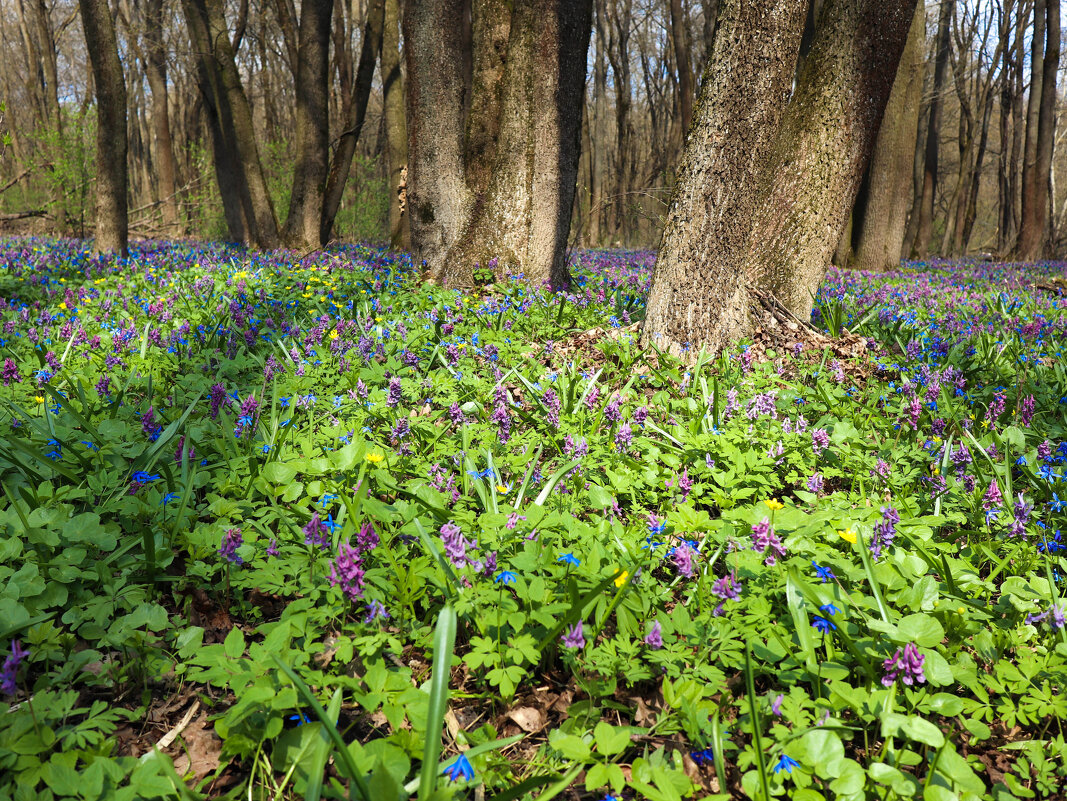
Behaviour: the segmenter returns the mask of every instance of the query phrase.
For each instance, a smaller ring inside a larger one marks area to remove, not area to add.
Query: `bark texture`
[[[154,157],[154,163],[159,184],[159,193],[164,229],[171,237],[181,234],[177,193],[177,163],[174,153],[169,114],[166,62],[166,53],[163,40],[163,0],[148,0],[145,15],[144,67],[151,93],[151,111]]]
[[[400,194],[402,175],[407,163],[407,138],[403,81],[400,68],[399,15],[399,0],[385,0],[385,9],[380,62],[383,87],[390,197],[389,214],[389,228],[391,245],[398,249],[408,249],[410,241],[407,216],[403,213]]]
[[[95,252],[127,254],[128,224],[127,189],[127,99],[125,79],[118,53],[117,39],[112,16],[106,0],[79,0],[79,4],[94,82],[97,108],[95,243]]]
[[[674,193],[668,212],[646,313],[641,343],[679,354],[705,346],[714,352],[750,330],[749,299],[743,267],[752,219],[758,206],[762,161],[771,148],[788,100],[796,63],[807,5],[806,0],[778,0],[772,3],[751,3],[744,0],[721,0],[712,54],[707,66]]]
[[[866,270],[886,270],[899,268],[908,213],[912,194],[912,172],[922,91],[925,36],[925,8],[923,3],[917,3],[907,41],[878,134],[868,172],[861,213],[853,223],[860,229],[852,235],[855,242],[855,267]]]
[[[330,26],[333,10],[333,0],[304,0],[301,7],[297,53],[295,125],[296,153],[290,202],[283,237],[287,246],[306,251],[318,249],[320,242],[329,153],[329,100],[328,87]]]
[[[647,310],[642,342],[680,353],[706,347],[714,352],[752,331],[753,290],[772,295],[795,316],[807,320],[813,298],[844,226],[877,133],[914,12],[914,0],[826,0],[791,101],[785,103],[798,56],[806,3],[783,0],[762,5],[735,0],[722,3],[712,59],[714,74],[706,78],[675,196],[670,207]]]

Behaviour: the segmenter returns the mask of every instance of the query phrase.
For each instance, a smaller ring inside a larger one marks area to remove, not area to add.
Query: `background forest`
[[[1038,107],[1030,108],[1030,85],[1041,86],[1044,62],[1032,58],[1035,0],[948,0],[925,3],[924,39],[899,68],[914,75],[912,91],[885,115],[901,132],[881,144],[891,161],[890,180],[906,184],[908,222],[903,256],[1014,255],[1020,226],[1027,147],[1038,149]],[[717,3],[694,0],[596,0],[581,129],[582,146],[570,243],[584,247],[655,247],[714,33]],[[94,129],[92,76],[75,0],[3,0],[0,6],[0,97],[5,98],[9,153],[0,163],[0,218],[6,229],[82,237],[92,230]],[[120,56],[126,72],[131,236],[226,238],[227,230],[212,166],[209,124],[198,85],[196,61],[179,2],[120,0],[114,7]],[[334,146],[356,106],[365,103],[365,115],[336,223],[335,236],[352,240],[388,241],[391,205],[396,218],[407,146],[401,123],[405,77],[396,0],[336,2],[330,34],[329,114]],[[225,9],[271,197],[280,215],[288,208],[295,149],[295,78],[300,18],[293,0],[231,0]],[[1062,120],[1067,105],[1052,90],[1053,116],[1044,255],[1061,256],[1067,244],[1067,151]],[[860,226],[849,227],[835,260],[848,264],[860,241]],[[1053,76],[1061,70],[1057,53],[1049,53]],[[864,214],[866,191],[861,190],[855,214]],[[382,82],[382,66],[397,79]],[[888,191],[867,181],[868,191]],[[363,53],[368,35],[373,53]]]

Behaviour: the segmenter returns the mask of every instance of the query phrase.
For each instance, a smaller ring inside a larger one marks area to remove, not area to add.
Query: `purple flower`
[[[20,382],[22,378],[13,359],[7,358],[5,360],[2,372],[0,376],[5,387],[11,384]]]
[[[869,548],[874,559],[879,559],[885,549],[891,546],[896,532],[896,526],[900,520],[899,514],[893,507],[882,507],[881,511],[883,516],[881,521],[875,525]]]
[[[579,620],[577,623],[569,627],[567,631],[561,637],[561,642],[566,648],[583,649],[586,644],[583,632],[583,621]]]
[[[367,611],[363,622],[368,624],[377,619],[387,620],[391,618],[385,607],[379,601],[373,600],[365,606]]]
[[[446,555],[451,563],[458,568],[464,567],[470,561],[467,555],[467,548],[477,548],[477,543],[464,537],[459,526],[450,521],[441,526],[440,535],[445,547]]]
[[[617,393],[605,407],[604,412],[604,418],[612,423],[616,423],[620,421],[621,417],[620,407],[621,401]]]
[[[880,682],[886,687],[892,686],[898,677],[906,685],[910,686],[917,682],[921,683],[925,682],[925,676],[923,670],[924,656],[919,653],[917,647],[912,643],[908,643],[903,650],[897,649],[893,656],[884,660],[883,665],[885,673]]]
[[[519,515],[517,512],[512,512],[506,521],[505,528],[509,530],[513,530],[517,527],[517,523],[521,520],[527,520],[526,516]]]
[[[1063,629],[1067,621],[1067,612],[1062,604],[1051,604],[1048,609],[1041,613],[1035,613],[1027,615],[1025,622],[1031,625],[1042,622],[1051,616],[1051,620],[1049,620],[1049,625],[1055,630]]]
[[[6,657],[0,672],[0,694],[15,695],[17,691],[17,672],[20,665],[29,652],[22,648],[19,640],[12,640],[10,655]]]
[[[301,529],[305,535],[305,543],[308,545],[317,545],[325,550],[330,547],[329,539],[326,535],[328,530],[326,525],[322,521],[317,511],[312,514],[310,521]]]
[[[673,556],[674,564],[679,574],[686,578],[692,578],[695,573],[694,563],[694,559],[697,555],[693,548],[684,543],[673,549]]]
[[[644,644],[655,651],[663,647],[662,628],[658,620],[654,620],[648,633],[644,638]]]
[[[823,488],[823,478],[821,473],[817,472],[807,479],[806,486],[809,491],[815,494],[817,494],[821,492]]]
[[[765,564],[769,566],[774,565],[779,557],[784,557],[787,551],[771,525],[769,519],[765,517],[761,522],[752,526],[752,549],[761,552],[765,557]]]
[[[982,504],[983,510],[987,512],[999,508],[1003,502],[1003,497],[998,485],[997,481],[994,477],[983,497]]]
[[[678,483],[679,488],[682,492],[682,501],[686,500],[691,491],[693,482],[688,475],[688,471],[687,466],[683,468],[683,473]]]
[[[1033,506],[1025,500],[1023,493],[1019,493],[1017,500],[1014,505],[1013,509],[1014,517],[1010,530],[1010,534],[1014,537],[1025,536],[1026,530],[1026,525]]]
[[[219,549],[219,554],[232,563],[238,565],[244,564],[242,558],[238,555],[236,551],[243,543],[243,537],[240,528],[230,528],[226,530]]]
[[[210,406],[210,418],[215,420],[218,416],[220,408],[224,402],[229,403],[228,397],[223,384],[217,383],[210,388],[209,398]]]
[[[1030,427],[1034,415],[1035,403],[1033,395],[1028,395],[1021,401],[1017,410],[1020,423],[1024,427]]]
[[[358,550],[347,543],[343,543],[338,547],[338,552],[331,566],[329,583],[334,586],[340,586],[344,594],[353,602],[362,598],[365,571],[362,564],[362,557]]]
[[[615,442],[616,446],[619,451],[625,451],[629,449],[633,439],[632,427],[627,423],[622,423],[617,429],[615,437]]]
[[[813,453],[818,456],[829,447],[829,433],[824,429],[819,428],[811,430],[812,445]]]
[[[277,539],[272,537],[270,544],[265,552],[267,557],[277,557],[280,553],[278,546]]]
[[[781,694],[778,694],[772,702],[771,705],[771,710],[773,714],[777,717],[781,717],[781,705],[785,697]]]
[[[386,403],[390,407],[396,407],[402,399],[402,387],[400,378],[394,376],[389,382]]]

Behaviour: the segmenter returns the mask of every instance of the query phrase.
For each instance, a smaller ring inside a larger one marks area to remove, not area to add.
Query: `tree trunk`
[[[682,7],[682,0],[670,0],[670,10],[671,32],[677,67],[683,146],[691,124],[693,102],[692,73],[689,43],[688,21]]]
[[[912,197],[912,172],[922,88],[925,35],[925,6],[921,2],[916,4],[916,10],[879,131],[868,173],[866,200],[861,218],[853,221],[859,228],[858,236],[852,235],[856,242],[855,267],[866,270],[886,270],[899,268],[907,215]]]
[[[407,216],[402,213],[400,190],[402,175],[407,163],[407,138],[403,82],[400,68],[399,15],[399,0],[385,0],[384,25],[380,60],[384,99],[384,110],[387,144],[390,201],[389,206],[389,221],[390,241],[393,248],[406,250],[410,245],[410,234],[407,223]]]
[[[127,186],[127,156],[126,87],[113,20],[106,0],[79,0],[86,44],[94,80],[97,108],[96,187],[95,251],[99,253],[117,253],[126,257],[128,230]]]
[[[334,0],[303,0],[300,16],[297,67],[295,85],[296,100],[295,121],[296,159],[289,207],[283,237],[287,246],[306,252],[319,249],[324,206],[324,195],[328,171],[329,147],[329,40]]]
[[[179,211],[177,193],[177,166],[174,153],[169,116],[166,64],[166,54],[163,41],[163,0],[148,0],[145,18],[145,70],[151,93],[151,112],[156,171],[158,178],[164,228],[168,236],[177,236],[180,232]]]
[[[941,121],[943,114],[943,94],[945,90],[945,77],[948,64],[950,41],[950,26],[955,0],[942,0],[939,16],[932,95],[927,126],[923,185],[918,206],[918,226],[913,251],[916,257],[923,259],[928,255],[932,237],[934,199],[938,178],[938,156]]]
[[[1023,168],[1020,225],[1015,255],[1019,260],[1034,261],[1043,255],[1048,237],[1048,224],[1049,192],[1055,118],[1056,75],[1058,69],[1060,28],[1058,0],[1037,0],[1035,5],[1033,42],[1031,48],[1031,77]]]
[[[384,0],[371,0],[364,29],[352,100],[349,106],[348,114],[343,121],[344,129],[339,138],[327,180],[321,220],[320,240],[324,245],[331,238],[334,223],[343,195],[352,161],[364,122],[372,83],[375,62],[381,49],[384,11]]]
[[[596,14],[596,51],[593,75],[593,114],[590,123],[591,146],[588,153],[591,163],[590,245],[597,248],[602,244],[605,216],[605,179],[607,102],[606,91],[607,69],[605,53],[606,41],[602,12],[603,0],[598,0]]]
[[[806,3],[780,0],[772,5],[731,0],[722,4],[713,57],[715,74],[707,78],[668,217],[649,300],[642,342],[681,354],[704,346],[714,352],[752,331],[753,289],[773,296],[792,313],[805,320],[848,215],[874,142],[913,17],[915,0],[827,0],[791,101],[785,104],[796,66]]]
[[[758,206],[762,163],[773,146],[793,80],[807,4],[806,0],[778,0],[772,3],[752,3],[745,0],[721,0],[712,54],[707,65],[690,135],[679,166],[678,179],[667,214],[643,328],[642,343],[679,354],[705,347],[714,352],[750,332],[749,301],[744,268],[751,223]]]

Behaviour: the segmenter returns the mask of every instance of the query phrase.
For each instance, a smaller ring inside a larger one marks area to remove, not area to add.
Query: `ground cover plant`
[[[789,327],[718,357],[684,364],[635,345],[653,258],[648,253],[588,252],[572,256],[573,287],[558,295],[500,282],[468,296],[418,281],[408,258],[361,245],[297,259],[210,245],[138,244],[127,261],[92,256],[79,243],[10,239],[0,248],[0,693],[0,798],[603,798],[988,799],[1064,797],[1067,655],[1064,542],[1067,381],[1062,352],[1067,316],[1054,282],[1063,265],[913,264],[884,275],[830,271],[812,319],[826,337]]]

